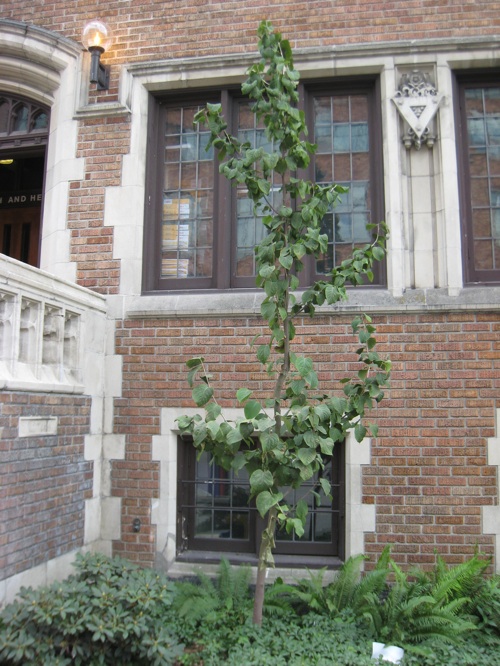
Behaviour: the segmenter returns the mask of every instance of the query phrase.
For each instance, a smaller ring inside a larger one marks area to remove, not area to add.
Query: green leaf
[[[320,478],[319,480],[323,491],[326,496],[329,497],[331,493],[331,486],[330,482],[326,479],[324,478]]]
[[[357,423],[354,429],[355,438],[357,442],[362,442],[366,435],[367,431],[367,430],[361,423]]]
[[[250,421],[242,421],[239,425],[238,427],[241,434],[243,438],[247,438],[251,437],[254,432],[255,429],[252,422]]]
[[[275,420],[269,417],[262,411],[253,421],[254,426],[257,431],[263,434],[273,429],[276,423]]]
[[[265,265],[261,267],[260,268],[257,274],[264,278],[268,278],[275,273],[276,269],[276,268],[273,263],[273,265]]]
[[[227,434],[226,435],[226,441],[229,445],[234,444],[241,442],[243,438],[242,434],[238,428],[231,428]]]
[[[203,364],[205,358],[201,357],[194,357],[196,358],[189,359],[186,363],[187,367],[191,369],[194,368],[198,367]]]
[[[264,319],[268,321],[272,319],[276,312],[276,306],[274,302],[270,301],[264,301],[261,305],[261,313]]]
[[[304,433],[304,440],[309,448],[316,448],[318,441],[318,435],[315,431],[311,430],[309,430]]]
[[[293,264],[293,257],[290,253],[289,249],[287,248],[281,252],[279,258],[279,262],[286,270],[290,270]]]
[[[267,452],[272,450],[276,448],[280,445],[280,440],[278,436],[275,432],[264,432],[260,437],[260,441],[263,452]]]
[[[177,422],[180,430],[184,430],[188,429],[193,421],[193,419],[191,416],[183,415],[176,419]]]
[[[193,442],[196,447],[202,444],[206,438],[207,434],[206,425],[205,423],[197,423],[192,430]]]
[[[268,511],[280,501],[283,497],[282,493],[273,494],[267,490],[264,490],[257,495],[256,500],[256,505],[260,515],[263,519]]]
[[[339,288],[330,284],[325,287],[325,296],[328,304],[330,305],[335,303],[342,299],[342,293]]]
[[[310,465],[315,459],[317,454],[315,450],[310,448],[302,448],[297,451],[297,456],[300,461],[305,465]]]
[[[193,400],[198,407],[201,407],[205,405],[209,402],[213,395],[213,389],[205,384],[201,384],[193,389],[192,394]]]
[[[254,400],[250,400],[245,404],[244,409],[245,418],[250,420],[255,418],[262,410],[262,406],[259,402]]]
[[[249,397],[252,393],[252,391],[246,388],[241,388],[237,390],[236,397],[239,403],[242,403],[249,398]]]
[[[314,472],[313,471],[312,467],[309,465],[305,465],[300,468],[300,469],[299,473],[300,477],[303,481],[306,481],[312,477]]]
[[[231,463],[231,468],[236,471],[238,471],[245,467],[247,461],[245,456],[243,452],[239,451],[234,455],[232,462]]]
[[[379,246],[375,245],[372,249],[372,253],[375,260],[379,261],[383,260],[385,256],[385,252],[383,248]]]
[[[302,521],[298,518],[287,518],[287,531],[289,534],[292,530],[299,538],[303,536],[304,532],[304,527]]]
[[[250,479],[250,483],[252,494],[254,495],[272,487],[274,482],[272,473],[268,470],[257,469],[251,474]]]
[[[220,428],[220,424],[216,421],[209,421],[207,424],[207,430],[210,434],[212,438],[212,439],[216,439]]]
[[[308,506],[307,502],[303,499],[302,499],[297,502],[296,509],[296,515],[301,521],[304,525],[308,512]]]
[[[222,411],[220,405],[214,402],[209,402],[206,406],[206,421],[213,421],[217,419],[220,415]]]
[[[290,388],[291,390],[294,395],[300,395],[303,391],[306,385],[305,381],[302,379],[298,380],[297,378],[290,383]]]
[[[347,408],[347,401],[344,399],[340,398],[333,396],[335,397],[332,397],[330,402],[331,402],[332,407],[338,414],[343,415],[345,412]],[[343,383],[343,380],[341,380],[341,383]],[[350,380],[346,380],[344,381],[348,381]]]
[[[311,389],[313,389],[317,388],[318,384],[318,378],[316,372],[312,371],[306,374],[304,378],[307,382],[309,385]]]
[[[319,417],[320,421],[328,421],[330,418],[330,410],[327,405],[326,405],[322,403],[315,406],[313,411]]]
[[[331,456],[333,452],[334,443],[332,439],[331,438],[327,438],[325,439],[321,439],[320,442],[320,449],[323,455],[326,455]]]
[[[294,364],[297,370],[301,376],[305,378],[311,372],[313,368],[313,364],[310,358],[303,357],[297,356],[294,360]]]
[[[264,344],[265,345],[260,345],[257,350],[257,357],[259,361],[263,364],[267,363],[268,360],[270,355],[270,345]]]

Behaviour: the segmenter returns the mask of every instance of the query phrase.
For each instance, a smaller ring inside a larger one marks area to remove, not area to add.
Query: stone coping
[[[493,310],[500,310],[500,286],[475,286],[461,289],[455,296],[445,289],[407,290],[400,295],[392,295],[388,289],[362,288],[349,290],[348,299],[332,306],[323,306],[317,309],[317,314],[364,312],[378,313],[431,312]],[[126,318],[163,318],[241,316],[259,316],[263,295],[262,291],[246,290],[234,290],[226,292],[208,291],[194,293],[184,293],[180,292],[149,294],[126,299],[123,313]],[[296,295],[300,300],[300,292]]]

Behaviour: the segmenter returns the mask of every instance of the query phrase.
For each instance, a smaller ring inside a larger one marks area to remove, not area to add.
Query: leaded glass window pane
[[[479,271],[494,271],[500,269],[500,87],[478,87],[466,88],[464,95],[468,145],[468,167],[470,179],[470,200],[472,220],[473,242],[473,269]]]
[[[314,160],[314,170],[316,181],[325,184],[336,183],[344,185],[348,190],[337,204],[325,215],[322,225],[322,232],[329,238],[327,251],[317,264],[317,273],[325,274],[351,254],[354,249],[370,240],[370,235],[365,226],[371,223],[370,161],[369,157],[370,143],[369,134],[368,101],[367,93],[351,94],[344,94],[319,95],[314,98],[314,140],[318,147]]]
[[[162,243],[161,278],[185,278],[208,277],[212,276],[213,256],[213,192],[214,188],[213,175],[213,149],[207,150],[209,133],[198,125],[193,124],[195,113],[201,108],[197,105],[172,107],[166,110],[164,139],[165,145],[164,178],[162,221]]]

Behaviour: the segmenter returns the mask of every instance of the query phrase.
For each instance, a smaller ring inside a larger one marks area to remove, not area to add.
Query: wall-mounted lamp
[[[102,65],[99,58],[108,48],[110,44],[110,32],[108,26],[100,20],[94,20],[87,23],[83,31],[82,42],[91,54],[90,83],[97,83],[97,90],[106,90],[109,86],[109,66]]]

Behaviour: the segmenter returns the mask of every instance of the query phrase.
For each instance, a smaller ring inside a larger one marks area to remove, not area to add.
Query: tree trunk
[[[275,544],[274,539],[276,524],[277,512],[274,507],[269,510],[267,527],[263,531],[261,536],[255,594],[254,598],[253,623],[260,626],[262,625],[265,586],[266,574],[268,566],[272,561],[272,550]]]

